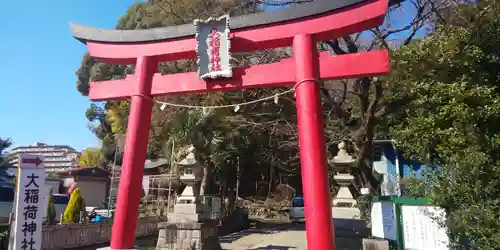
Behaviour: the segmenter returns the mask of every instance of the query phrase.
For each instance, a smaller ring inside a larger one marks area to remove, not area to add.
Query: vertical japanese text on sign
[[[216,72],[222,70],[221,66],[220,51],[219,53],[220,47],[220,34],[218,33],[216,28],[213,28],[212,31],[209,36],[210,42],[210,55],[211,53],[210,64],[211,68],[210,69],[211,72]]]
[[[38,206],[39,196],[39,186],[35,180],[41,178],[34,173],[31,173],[31,175],[26,176],[28,182],[25,186],[24,202],[25,202],[23,217],[24,215],[24,222],[22,226],[22,230],[24,238],[21,243],[21,249],[24,250],[30,249],[28,250],[36,249],[32,246],[36,243],[33,238],[34,234],[37,230],[37,224],[36,222]]]

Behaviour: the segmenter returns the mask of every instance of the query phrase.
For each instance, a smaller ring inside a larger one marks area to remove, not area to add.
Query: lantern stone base
[[[363,246],[363,250],[389,250],[390,248],[388,240],[372,239],[364,238],[362,242]]]
[[[168,213],[168,222],[197,222],[204,221],[208,219],[210,214],[207,210],[207,206],[198,202],[197,203],[185,204],[175,204],[173,213]]]
[[[222,250],[218,239],[217,224],[218,221],[214,220],[208,220],[203,222],[165,222],[158,224],[159,232],[156,249],[163,250],[177,249],[182,250]]]
[[[334,180],[341,186],[338,192],[332,202],[332,212],[333,218],[348,219],[360,219],[360,210],[356,207],[357,201],[353,197],[352,193],[350,192],[349,187],[354,180],[354,176],[349,173],[341,173],[334,176]]]
[[[346,219],[360,219],[360,211],[358,208],[348,207],[332,207],[332,216],[333,218]]]

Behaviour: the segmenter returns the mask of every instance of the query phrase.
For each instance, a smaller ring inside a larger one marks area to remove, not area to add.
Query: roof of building
[[[75,150],[73,147],[66,145],[50,145],[45,143],[37,142],[31,145],[25,146],[20,146],[12,148],[11,152],[17,149],[24,148],[43,148],[50,147],[63,148],[68,149],[72,151],[76,152],[76,148]]]
[[[96,167],[90,167],[88,168],[74,168],[67,170],[60,171],[56,172],[56,174],[62,177],[77,176],[83,176],[104,177],[108,177],[110,176],[110,172],[102,168]]]
[[[145,161],[145,164],[144,168],[147,169],[151,169],[163,166],[167,164],[168,164],[168,160],[164,158],[161,158],[157,159],[149,160],[149,159]]]

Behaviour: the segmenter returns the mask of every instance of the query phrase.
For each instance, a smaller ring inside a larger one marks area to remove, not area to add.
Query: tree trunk
[[[267,197],[270,197],[272,192],[272,187],[274,175],[274,169],[271,165],[270,167],[269,178],[268,188],[268,192]]]
[[[220,192],[220,196],[223,203],[222,208],[222,212],[225,213],[229,210],[229,202],[230,204],[229,197],[229,191],[228,193],[229,187],[229,182],[230,178],[226,175],[222,175],[222,182],[219,188]]]
[[[228,193],[228,202],[227,207],[230,214],[233,210],[234,211],[235,206],[235,202],[236,198],[235,197],[234,186],[231,186]]]
[[[205,165],[203,165],[203,177],[201,183],[200,192],[200,196],[206,195],[205,194],[205,193],[207,189],[207,185],[208,181],[207,181],[209,177],[209,167]]]

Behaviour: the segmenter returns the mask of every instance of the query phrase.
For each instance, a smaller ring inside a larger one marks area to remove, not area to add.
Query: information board
[[[371,209],[371,224],[372,236],[385,239],[393,240],[397,240],[397,232],[396,223],[395,208],[393,202],[373,202]]]
[[[449,238],[447,234],[447,230],[439,225],[439,224],[436,220],[445,219],[445,213],[443,209],[435,206],[425,206],[403,205],[402,210],[404,238],[404,243],[405,249],[420,250],[448,250]]]

